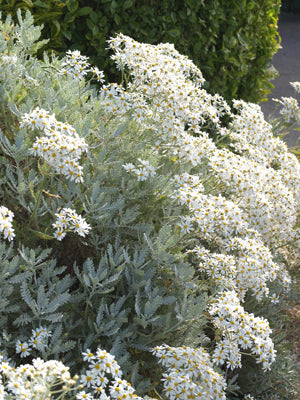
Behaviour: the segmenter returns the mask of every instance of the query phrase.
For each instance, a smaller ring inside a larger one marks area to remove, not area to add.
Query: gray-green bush
[[[195,65],[169,45],[149,46],[120,35],[109,41],[116,62],[123,70],[126,87],[106,83],[99,94],[94,82],[103,80],[101,72],[88,64],[88,60],[78,52],[68,52],[63,60],[45,55],[42,62],[34,54],[43,43],[37,43],[41,29],[33,26],[33,18],[29,13],[24,20],[19,13],[13,29],[11,18],[1,23],[0,48],[0,109],[1,117],[0,150],[0,259],[1,327],[3,331],[2,354],[14,363],[28,362],[37,357],[60,360],[77,372],[83,372],[82,351],[104,348],[116,356],[126,376],[136,387],[139,394],[148,393],[157,398],[164,384],[159,384],[164,369],[156,363],[150,349],[164,344],[185,350],[182,346],[201,347],[204,365],[227,378],[227,398],[240,398],[249,390],[249,382],[237,377],[255,376],[260,383],[253,394],[261,397],[273,391],[273,382],[283,370],[282,365],[289,360],[275,343],[279,335],[270,332],[279,323],[285,305],[283,296],[289,286],[288,263],[299,242],[298,216],[299,164],[279,139],[273,137],[271,127],[264,121],[258,105],[236,101],[232,110],[222,97],[209,95],[202,87],[203,77]],[[218,352],[223,344],[227,350],[233,346],[235,353],[218,359]],[[287,399],[292,390],[290,373],[282,397]],[[230,295],[235,307],[228,311],[222,301]],[[234,332],[249,338],[250,346],[240,342]],[[261,367],[269,370],[267,379],[262,379]],[[210,395],[214,399],[222,390],[215,392]],[[240,370],[241,348],[244,353]],[[37,339],[42,334],[43,344]]]

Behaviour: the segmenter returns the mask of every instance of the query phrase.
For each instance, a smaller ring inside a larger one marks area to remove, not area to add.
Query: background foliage
[[[118,81],[118,75],[112,71],[112,64],[106,50],[106,40],[117,32],[121,32],[139,41],[151,43],[168,42],[174,43],[177,50],[189,56],[201,69],[207,81],[211,92],[218,93],[227,99],[238,98],[255,102],[265,97],[272,87],[269,81],[275,76],[275,72],[270,66],[270,62],[279,47],[279,35],[277,31],[277,22],[280,9],[280,0],[264,0],[258,2],[254,0],[229,1],[223,0],[186,0],[182,1],[170,0],[155,1],[133,0],[46,0],[39,1],[25,0],[1,0],[0,4],[4,17],[10,12],[14,17],[18,8],[30,10],[36,23],[44,24],[43,37],[51,39],[47,48],[62,52],[70,49],[77,49],[88,56],[94,64],[105,71],[110,81]]]

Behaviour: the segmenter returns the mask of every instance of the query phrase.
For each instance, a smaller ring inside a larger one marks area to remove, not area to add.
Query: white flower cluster
[[[61,212],[54,214],[57,218],[55,222],[51,225],[56,229],[54,236],[59,241],[63,239],[66,235],[66,233],[72,231],[76,233],[80,236],[84,237],[88,234],[91,227],[85,220],[82,216],[78,215],[75,210],[68,208],[64,208],[59,211]]]
[[[262,112],[259,106],[241,101],[234,101],[235,114],[231,112],[225,101],[219,96],[210,96],[201,86],[203,79],[201,73],[187,58],[182,56],[169,43],[156,46],[139,43],[121,34],[109,42],[115,53],[113,57],[121,69],[127,67],[134,79],[127,92],[116,86],[109,93],[108,98],[123,98],[122,114],[127,111],[128,97],[139,96],[140,108],[136,104],[134,107],[140,115],[138,119],[156,135],[154,149],[168,149],[179,157],[184,162],[189,162],[193,165],[201,165],[202,160],[208,160],[212,176],[219,180],[219,186],[226,184],[230,192],[234,191],[240,209],[245,211],[244,223],[250,223],[249,228],[257,230],[265,235],[263,239],[264,243],[274,242],[274,227],[282,242],[293,239],[300,234],[294,231],[296,215],[299,209],[300,183],[300,175],[299,164],[294,156],[289,154],[286,145],[279,139],[273,137],[271,125],[266,123]],[[228,135],[232,140],[232,145],[241,155],[236,154],[228,149],[219,150],[203,127],[207,121],[212,121],[221,137]],[[229,115],[232,121],[228,130],[221,126],[221,117],[225,114]],[[110,110],[118,114],[118,106],[110,100]],[[191,135],[197,133],[197,138]],[[279,165],[273,169],[274,164]]]
[[[281,99],[274,99],[272,100],[282,105],[283,107],[279,112],[283,117],[284,121],[288,123],[294,123],[292,122],[300,123],[300,110],[298,102],[295,98],[291,97],[281,97]],[[300,82],[294,81],[296,82],[290,82],[290,84],[295,90],[297,94],[300,94]]]
[[[35,349],[42,352],[48,347],[48,341],[51,336],[51,331],[50,331],[43,327],[39,327],[39,328],[32,330],[32,334],[28,341],[24,341],[18,340],[16,343],[16,353],[20,353],[20,357],[23,358],[29,356],[32,350]]]
[[[243,210],[244,214],[244,221],[248,224],[249,228],[254,229],[260,233],[265,244],[278,247],[279,243],[285,243],[289,241],[299,239],[299,231],[295,230],[295,227],[299,210],[300,180],[295,176],[295,172],[300,172],[300,166],[296,159],[292,161],[295,168],[294,172],[290,173],[288,169],[283,166],[278,171],[260,164],[245,157],[236,155],[228,150],[220,150],[211,157],[209,161],[211,167],[220,183],[226,185],[228,191],[235,192],[236,197],[239,201],[239,208]],[[291,180],[291,184],[287,185],[284,179]],[[276,157],[276,161],[279,161],[279,157]]]
[[[110,47],[115,53],[112,57],[120,68],[128,68],[132,77],[132,81],[126,93],[122,88],[116,92],[109,91],[110,99],[108,103],[109,109],[119,116],[131,108],[135,120],[140,122],[146,129],[155,127],[152,131],[156,136],[155,149],[164,148],[183,159],[187,159],[196,166],[206,154],[205,153],[215,147],[213,141],[209,138],[207,133],[199,129],[207,120],[218,126],[221,117],[231,111],[225,101],[218,95],[212,96],[200,87],[204,81],[201,71],[186,57],[179,54],[170,43],[166,43],[155,46],[143,43],[139,43],[124,35],[120,34],[109,42]],[[195,132],[198,137],[192,137]],[[128,98],[133,100],[128,102]],[[117,101],[113,102],[114,97]]]
[[[150,165],[149,161],[140,159],[138,159],[139,161],[138,167],[131,163],[124,164],[123,167],[127,172],[133,172],[137,177],[138,181],[145,181],[147,178],[152,177],[156,175],[156,172],[153,166]]]
[[[11,366],[6,362],[2,361],[0,365],[1,376],[0,381],[0,400],[12,399],[13,400],[44,399],[48,399],[52,398],[52,394],[55,390],[56,395],[67,393],[71,391],[76,382],[75,379],[71,378],[68,367],[56,360],[44,361],[39,358],[32,360],[32,364],[24,364],[16,368]]]
[[[132,399],[141,400],[141,398],[136,395],[130,383],[122,379],[122,372],[119,365],[115,360],[114,356],[104,350],[98,348],[95,354],[88,349],[83,353],[83,360],[88,361],[89,363],[89,369],[81,377],[81,382],[86,389],[79,392],[76,396],[76,400],[81,400],[85,399],[90,400],[98,399],[105,400],[111,400]]]
[[[14,218],[14,213],[8,209],[4,206],[0,206],[0,234],[1,232],[6,240],[12,241],[15,236],[14,230],[12,226],[13,216]]]
[[[181,347],[170,347],[166,345],[162,345],[154,348],[152,351],[155,356],[158,357],[162,366],[167,368],[167,372],[163,374],[163,379],[165,394],[171,400],[179,399],[184,400],[201,398],[209,400],[225,400],[226,383],[223,377],[214,371],[208,354],[202,348],[194,349],[185,346]]]
[[[269,370],[272,364],[275,360],[275,354],[274,345],[270,337],[271,331],[268,321],[262,318],[256,317],[252,314],[245,311],[243,307],[240,305],[240,301],[235,291],[224,291],[216,302],[211,305],[209,309],[209,313],[213,318],[213,322],[220,331],[222,335],[222,339],[218,342],[213,355],[214,362],[220,365],[226,364],[227,368],[233,369],[241,366],[241,357],[240,348],[244,350],[249,350],[256,358],[257,363],[262,363],[263,370]]]
[[[211,96],[201,87],[204,80],[200,70],[190,61],[181,55],[169,44],[151,45],[137,42],[121,34],[108,42],[114,53],[113,58],[120,69],[132,76],[126,90],[118,85],[107,86],[102,91],[107,110],[118,117],[132,116],[140,124],[141,132],[151,138],[153,152],[170,156],[181,173],[171,180],[175,188],[172,198],[189,209],[189,214],[180,216],[178,224],[184,235],[192,232],[202,244],[193,251],[200,257],[200,268],[222,287],[231,290],[232,295],[242,301],[247,291],[251,289],[257,300],[267,296],[274,302],[278,302],[278,295],[269,293],[268,284],[276,278],[287,289],[290,279],[282,263],[278,264],[274,261],[285,256],[282,247],[292,242],[295,247],[300,244],[300,229],[296,228],[300,209],[300,165],[296,157],[290,153],[283,141],[273,136],[272,127],[266,121],[259,105],[234,100],[232,111],[220,95]],[[225,335],[228,342],[226,349],[230,366],[239,366],[240,358],[239,345],[232,331]],[[272,344],[270,357],[258,346],[264,357],[260,359],[264,368],[269,368],[273,359]],[[258,355],[255,351],[256,342],[253,335],[251,343],[252,352]],[[136,167],[132,164],[125,164],[126,171],[133,171]],[[218,146],[225,139],[230,141],[230,147]],[[229,122],[227,126],[223,126],[224,115]],[[220,305],[227,299],[223,296],[219,299]],[[270,344],[267,328],[266,346]],[[296,82],[292,86],[297,90],[300,84]],[[189,175],[186,171],[192,171],[194,175]]]
[[[227,241],[235,235],[239,233],[242,234],[246,232],[248,227],[243,211],[233,202],[220,195],[218,196],[202,193],[202,187],[196,188],[181,188],[171,196],[181,204],[185,204],[189,207],[190,213],[190,220],[197,224],[197,228],[200,233],[200,237],[207,240],[211,240],[217,237],[223,241]]]
[[[283,107],[279,112],[287,123],[294,122],[299,122],[300,120],[300,110],[298,102],[295,98],[291,97],[281,97],[281,99],[274,99],[272,100],[282,105]]]
[[[82,182],[83,180],[82,166],[78,165],[78,160],[84,152],[87,152],[88,146],[84,139],[80,137],[72,126],[67,123],[60,122],[56,120],[55,116],[50,114],[46,111],[37,107],[30,114],[25,113],[22,117],[20,127],[27,127],[32,130],[38,130],[43,132],[46,135],[42,137],[37,137],[33,144],[32,153],[37,156],[44,158],[49,165],[53,167],[56,172],[65,175],[67,178],[76,182]]]
[[[66,61],[62,63],[63,68],[60,72],[64,75],[69,75],[78,80],[82,80],[86,76],[88,72],[92,72],[96,77],[97,81],[101,83],[104,81],[104,75],[103,71],[101,71],[96,67],[91,67],[88,61],[88,57],[83,55],[77,50],[72,51],[68,50],[66,54]]]
[[[294,82],[290,82],[291,85],[295,90],[297,94],[300,94],[300,82],[296,81]]]
[[[277,278],[277,272],[281,269],[285,269],[274,262],[272,255],[269,249],[265,247],[259,238],[245,238],[235,237],[228,241],[227,250],[232,254],[217,253],[213,253],[202,247],[197,247],[189,251],[197,255],[200,260],[199,267],[201,271],[205,271],[213,280],[216,284],[228,289],[234,290],[238,293],[240,300],[243,300],[247,290],[251,289],[258,301],[269,294],[268,282],[273,281]]]

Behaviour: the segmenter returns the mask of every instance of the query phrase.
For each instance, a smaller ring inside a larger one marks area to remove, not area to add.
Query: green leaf
[[[34,230],[30,230],[33,232],[39,237],[45,240],[53,240],[54,238],[54,237],[45,233],[38,231]]]
[[[37,0],[36,2],[35,0],[32,6],[34,5],[36,7],[40,7],[45,9],[49,9],[51,6],[45,2],[44,2]]]
[[[93,10],[91,7],[86,7],[88,6],[80,8],[79,9],[76,14],[78,16],[83,16],[90,15]]]
[[[66,37],[69,41],[70,40],[72,39],[72,35],[71,32],[67,31],[68,30],[63,30],[63,34],[65,38]]]
[[[67,3],[67,7],[69,10],[69,11],[73,13],[78,9],[79,5],[78,1],[76,0],[68,0]]]
[[[58,20],[54,19],[53,21],[52,19],[52,23],[55,25],[56,29],[56,32],[53,37],[57,37],[59,35],[60,31],[60,22],[59,24]]]
[[[95,25],[98,21],[98,16],[96,12],[92,11],[91,11],[89,15],[90,18]]]
[[[23,2],[24,3],[30,7],[34,7],[32,6],[36,3],[32,3],[32,1],[30,0],[22,0]]]
[[[133,0],[125,0],[125,2],[123,4],[123,9],[125,10],[130,8],[134,6],[135,1]]]
[[[118,14],[114,13],[114,21],[115,21],[117,25],[121,25],[122,18],[121,20],[121,18]]]

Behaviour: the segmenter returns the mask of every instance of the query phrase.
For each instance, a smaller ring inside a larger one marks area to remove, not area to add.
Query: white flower
[[[127,172],[132,172],[136,174],[137,176],[138,181],[144,181],[148,179],[148,177],[152,177],[156,175],[156,172],[153,166],[150,165],[149,161],[138,159],[139,163],[138,167],[131,163],[124,164],[123,167]]]
[[[292,97],[281,97],[281,99],[273,99],[273,101],[280,103],[283,107],[279,112],[283,117],[285,121],[289,123],[289,122],[300,121],[300,109],[297,100]]]
[[[80,392],[76,394],[76,399],[79,400],[93,400],[94,398],[91,393],[87,393],[84,391],[80,391]]]
[[[62,63],[63,68],[60,72],[64,75],[67,74],[72,76],[74,79],[81,80],[90,70],[90,65],[88,62],[88,58],[80,53],[80,51],[76,50],[72,51],[68,50],[66,54],[66,61]]]
[[[178,225],[183,233],[189,233],[194,229],[192,225],[193,220],[192,219],[191,217],[181,217],[181,221]]]
[[[134,172],[136,168],[135,169],[135,165],[131,163],[126,163],[128,164],[124,164],[123,167],[127,172]]]
[[[89,387],[96,384],[96,377],[94,375],[92,371],[86,371],[86,374],[81,375],[81,383],[85,386]]]
[[[30,355],[30,349],[31,351],[29,344],[26,342],[21,342],[19,339],[16,343],[16,352],[19,353],[22,358],[27,356]]]
[[[96,78],[98,82],[103,83],[104,81],[104,75],[103,71],[100,71],[97,67],[93,67],[92,66],[91,71],[95,76],[96,74]]]
[[[29,340],[29,345],[33,348],[38,349],[36,350],[43,351],[48,345],[48,339],[51,335],[51,331],[49,331],[46,329],[42,327],[32,330],[32,335]]]
[[[222,293],[217,302],[212,304],[209,309],[209,313],[213,316],[213,320],[215,325],[220,331],[223,337],[218,343],[214,355],[214,361],[221,365],[226,362],[227,368],[232,368],[241,367],[241,358],[238,346],[240,346],[244,349],[249,349],[252,354],[256,356],[257,363],[261,363],[264,370],[270,369],[271,364],[275,361],[275,354],[274,345],[270,337],[271,330],[267,321],[260,317],[255,317],[251,314],[247,313],[241,305],[236,292],[232,291],[228,291]]]
[[[170,400],[179,398],[186,399],[197,397],[206,396],[213,400],[226,399],[225,395],[226,383],[222,376],[214,371],[208,354],[202,348],[194,349],[185,346],[181,347],[172,347],[165,345],[161,345],[151,350],[159,358],[159,362],[168,370],[163,375],[162,383],[163,382],[166,395]]]
[[[83,357],[84,362],[85,361],[90,360],[88,361],[93,360],[95,359],[95,357],[94,353],[92,353],[90,349],[87,349],[86,351],[82,353]]]
[[[290,82],[291,85],[295,90],[297,94],[300,94],[300,82]]]
[[[2,232],[4,239],[6,239],[10,241],[15,237],[14,228],[12,227],[12,223],[14,215],[15,214],[4,206],[0,206],[0,233]]]
[[[84,237],[90,232],[91,226],[86,222],[84,218],[76,213],[76,211],[69,208],[64,208],[54,215],[57,217],[55,222],[51,225],[55,228],[54,237],[59,241],[63,239],[68,231],[73,231],[80,236]]]

